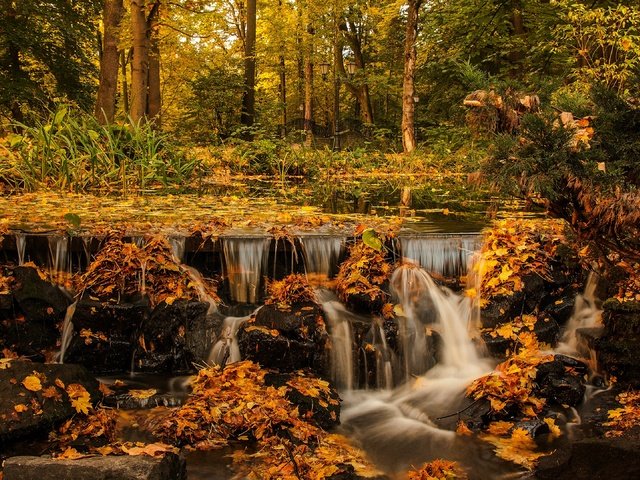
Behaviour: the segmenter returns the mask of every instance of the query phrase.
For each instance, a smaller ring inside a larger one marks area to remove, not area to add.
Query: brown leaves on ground
[[[392,267],[385,259],[384,254],[366,245],[361,241],[349,248],[349,257],[341,265],[336,281],[336,289],[341,300],[346,301],[351,295],[361,295],[368,296],[371,301],[386,300],[388,295],[380,287],[388,280],[391,273]]]
[[[468,478],[467,474],[457,462],[449,461],[441,459],[437,459],[423,465],[419,468],[408,471],[407,480],[452,480],[459,479],[464,480]]]
[[[269,297],[264,304],[275,304],[282,309],[288,309],[294,304],[316,302],[315,293],[304,275],[292,274],[279,281],[273,281],[269,283],[268,288]]]
[[[301,478],[319,480],[347,470],[352,467],[363,474],[374,471],[361,452],[348,444],[343,437],[329,434],[299,414],[298,407],[287,399],[288,390],[292,387],[326,405],[336,402],[327,382],[299,374],[286,385],[278,388],[266,385],[264,379],[268,372],[252,362],[245,361],[229,365],[224,368],[216,366],[201,370],[193,382],[193,393],[184,405],[174,410],[154,427],[154,433],[164,441],[179,445],[188,445],[204,450],[219,448],[227,445],[233,441],[257,441],[257,453],[251,455],[239,451],[233,458],[239,472],[236,478],[297,480]]]
[[[480,292],[473,290],[466,292],[472,297],[480,293],[482,300],[501,295],[510,295],[523,289],[522,277],[531,273],[535,273],[545,278],[549,276],[549,266],[558,246],[566,241],[564,233],[566,223],[557,220],[525,219],[509,219],[495,222],[490,230],[485,231],[483,245],[479,260],[474,266],[473,274],[478,275],[480,280]]]
[[[69,397],[71,404],[76,410],[79,414],[80,413],[88,414],[92,407],[90,396],[89,392],[85,388],[85,387],[79,384],[71,384],[66,387],[66,391]]]
[[[519,338],[521,343],[519,350],[506,360],[498,365],[493,372],[474,381],[467,389],[467,395],[475,400],[486,399],[490,402],[492,411],[496,413],[504,412],[508,409],[516,408],[524,416],[532,417],[541,412],[545,404],[545,399],[533,396],[536,386],[535,381],[538,365],[552,360],[554,356],[543,354],[539,349],[534,334],[522,333]]]
[[[628,391],[620,394],[616,396],[616,400],[621,404],[620,408],[613,409],[608,411],[608,417],[609,421],[602,424],[610,429],[604,434],[608,437],[616,437],[621,436],[624,432],[636,427],[640,426],[640,391]]]
[[[507,437],[501,437],[490,434],[481,434],[479,438],[494,445],[496,455],[505,460],[510,461],[531,470],[535,467],[536,463],[539,458],[549,453],[537,451],[537,445],[525,429],[517,428],[512,431],[511,436]]]
[[[163,238],[153,238],[140,248],[135,243],[124,243],[120,238],[111,238],[98,253],[86,272],[77,278],[75,282],[78,291],[103,300],[117,301],[122,297],[131,296],[139,292],[146,293],[154,306],[163,301],[170,304],[179,299],[197,299],[199,294],[198,288],[187,269],[174,260],[170,244]],[[210,285],[205,285],[208,294],[216,298],[215,289]]]

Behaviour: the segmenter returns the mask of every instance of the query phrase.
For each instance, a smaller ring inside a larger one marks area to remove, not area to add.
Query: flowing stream
[[[267,237],[242,237],[240,238],[223,238],[223,246],[225,270],[228,281],[232,300],[244,303],[256,303],[262,293],[262,280],[265,270],[268,248],[271,243],[271,239]]]

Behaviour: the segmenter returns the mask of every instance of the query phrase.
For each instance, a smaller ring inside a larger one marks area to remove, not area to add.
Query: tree
[[[241,122],[244,126],[249,127],[253,126],[255,119],[255,90],[256,68],[256,35],[257,9],[256,0],[247,0],[246,11],[245,61],[245,87],[243,96],[242,107]]]
[[[104,0],[103,20],[104,28],[102,46],[102,50],[100,58],[100,75],[99,86],[94,113],[99,122],[104,123],[109,123],[113,122],[116,106],[116,102],[120,52],[118,47],[120,23],[121,23],[124,11],[123,0]]]
[[[404,152],[409,153],[413,152],[416,148],[415,127],[415,104],[414,100],[415,92],[415,80],[417,57],[417,46],[419,11],[423,0],[408,0],[405,43],[402,106],[402,136]]]
[[[149,41],[147,33],[146,0],[131,0],[130,7],[131,25],[133,41],[132,73],[131,86],[130,115],[133,122],[138,123],[146,120],[147,102],[148,78],[149,56]]]

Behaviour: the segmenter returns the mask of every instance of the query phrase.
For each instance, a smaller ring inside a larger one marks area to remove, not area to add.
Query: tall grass
[[[0,181],[14,189],[32,191],[44,188],[76,192],[99,191],[121,193],[161,188],[183,188],[194,178],[199,166],[198,161],[187,158],[168,141],[166,137],[148,124],[130,125],[100,125],[93,117],[62,107],[46,119],[31,126],[19,124],[15,126],[21,134],[10,134],[0,145]]]

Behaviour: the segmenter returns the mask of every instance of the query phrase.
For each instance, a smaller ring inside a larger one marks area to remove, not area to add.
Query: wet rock
[[[346,300],[346,305],[353,311],[357,313],[364,314],[378,313],[381,312],[384,305],[387,301],[387,297],[377,297],[372,300],[369,295],[363,294],[350,294]]]
[[[562,405],[577,406],[582,400],[586,389],[584,377],[588,371],[587,366],[573,358],[562,355],[555,355],[553,361],[539,365],[537,371],[536,382],[538,385],[539,395],[547,400],[547,405]]]
[[[74,327],[74,335],[65,355],[64,362],[83,364],[94,373],[116,373],[130,371],[132,366],[133,355],[138,338],[138,333],[142,324],[149,313],[148,304],[144,299],[132,304],[110,304],[97,301],[83,299],[78,304],[72,320]],[[79,335],[84,331],[84,336]]]
[[[609,299],[603,305],[603,319],[604,329],[601,337],[594,342],[598,356],[599,366],[611,375],[616,376],[617,380],[635,387],[640,387],[640,302],[620,302],[615,299]]]
[[[88,479],[97,480],[186,480],[186,461],[175,454],[168,454],[160,458],[144,456],[104,456],[85,458],[74,460],[59,460],[48,457],[11,457],[5,461],[4,470],[4,480],[61,480],[84,480]]]
[[[326,346],[328,339],[322,310],[316,304],[310,303],[293,305],[290,309],[282,309],[275,305],[266,305],[257,312],[256,316],[242,326],[237,334],[241,354],[243,358],[256,362],[265,367],[279,370],[283,372],[301,369],[310,369],[319,374],[326,372],[328,362]]]
[[[548,318],[546,319],[538,319],[535,324],[533,331],[539,341],[554,346],[557,342],[559,338],[560,330],[559,326],[555,320]],[[503,357],[508,350],[513,351],[515,344],[515,340],[511,338],[505,338],[499,335],[493,336],[493,331],[483,331],[481,336],[489,352],[494,356]],[[520,331],[527,332],[530,331],[525,327]]]
[[[71,301],[68,296],[63,293],[59,287],[41,279],[36,269],[22,266],[14,268],[14,275],[16,283],[16,287],[13,293],[16,302],[28,321],[39,322],[45,322],[50,324],[54,324],[62,320]]]
[[[21,360],[12,360],[8,368],[0,370],[0,444],[15,441],[30,435],[48,431],[59,423],[75,414],[76,410],[71,406],[68,395],[60,388],[53,384],[58,379],[66,385],[77,383],[83,385],[90,394],[93,403],[102,397],[98,390],[98,382],[85,368],[78,365],[40,364]],[[29,391],[22,383],[26,377],[34,375],[34,370],[40,376],[42,389],[38,391]],[[43,390],[53,386],[60,396],[59,400],[43,397]],[[19,412],[15,409],[16,405],[24,405],[28,410]],[[36,413],[41,409],[43,413]]]
[[[270,372],[265,377],[265,384],[278,388],[284,386],[288,386],[288,391],[286,397],[291,403],[297,406],[301,417],[311,421],[324,430],[330,430],[336,427],[340,424],[340,398],[337,392],[333,386],[329,384],[330,394],[328,398],[321,398],[309,396],[286,383],[296,377],[297,373],[280,373]],[[313,378],[313,373],[306,376]]]
[[[216,322],[206,316],[209,307],[207,303],[191,301],[177,301],[170,305],[163,303],[159,304],[142,324],[139,332],[135,356],[135,371],[152,372],[181,372],[193,370],[193,362],[206,360],[208,353],[208,349],[215,339],[215,332]]]
[[[523,314],[531,314],[541,302],[549,288],[545,284],[545,280],[535,273],[522,277],[522,281],[524,286],[522,291],[515,292],[511,295],[500,295],[490,299],[489,303],[481,310],[481,321],[484,328],[493,328],[499,324]]]
[[[57,328],[48,322],[38,321],[28,321],[24,316],[18,316],[13,318],[3,320],[0,324],[0,344],[3,348],[7,348],[12,351],[23,357],[27,357],[34,361],[44,362],[46,357],[46,353],[58,350],[57,344],[60,334]]]
[[[13,300],[13,295],[9,293],[0,294],[0,319],[4,318],[8,318],[12,315],[14,311]]]
[[[551,317],[560,325],[565,325],[572,316],[575,305],[576,292],[571,290],[571,293],[558,295],[554,294],[550,296],[550,303],[542,309],[542,315]]]

